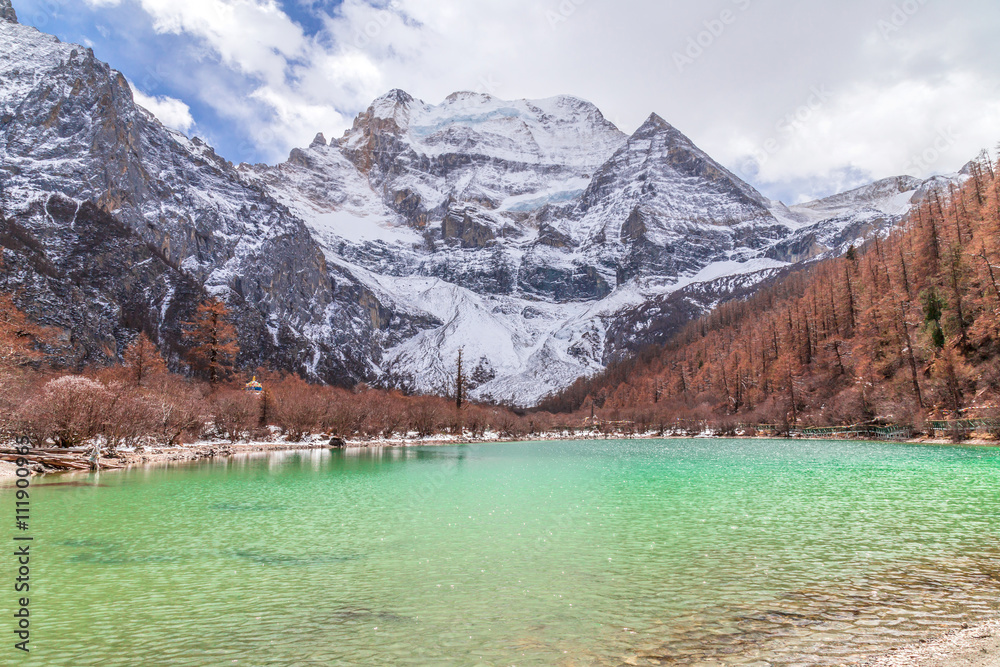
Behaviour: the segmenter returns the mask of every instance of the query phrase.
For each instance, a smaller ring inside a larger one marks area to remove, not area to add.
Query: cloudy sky
[[[396,87],[434,104],[459,89],[486,92],[507,99],[571,94],[595,102],[623,131],[632,132],[654,110],[693,139],[699,146],[769,196],[790,203],[833,193],[878,178],[905,173],[920,176],[956,171],[982,148],[993,148],[1000,139],[1000,3],[991,0],[507,0],[13,0],[21,22],[93,48],[98,56],[126,74],[141,101],[167,124],[207,140],[232,161],[280,162],[292,147],[307,144],[318,131],[338,137],[374,98]]]

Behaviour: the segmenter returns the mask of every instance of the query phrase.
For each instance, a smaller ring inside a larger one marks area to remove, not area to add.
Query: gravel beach
[[[1000,620],[992,620],[980,625],[948,633],[934,640],[905,647],[889,654],[860,663],[859,667],[1000,667]]]

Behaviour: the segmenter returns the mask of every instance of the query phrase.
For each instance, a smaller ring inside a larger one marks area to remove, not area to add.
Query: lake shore
[[[993,620],[975,626],[947,633],[933,640],[908,646],[884,655],[859,663],[858,667],[940,667],[946,665],[950,667],[1000,667],[1000,620]]]
[[[128,467],[199,461],[208,459],[225,458],[243,454],[324,449],[331,448],[324,442],[311,441],[309,442],[251,442],[247,443],[213,442],[197,443],[183,446],[146,448],[142,451],[122,452],[117,459],[101,458],[101,464],[105,467]]]
[[[150,447],[134,451],[121,451],[116,458],[101,458],[100,463],[103,471],[141,466],[152,466],[188,462],[258,453],[342,448],[331,446],[330,436],[323,435],[299,442],[277,441],[253,441],[249,442],[205,441],[185,445]],[[678,434],[661,435],[653,433],[639,434],[561,432],[517,438],[504,437],[494,433],[478,437],[466,437],[446,435],[422,437],[400,437],[342,441],[345,449],[369,449],[391,447],[439,446],[512,442],[552,442],[574,440],[680,440],[693,438],[700,439],[768,439],[761,436],[718,436],[706,433],[694,436]],[[935,446],[1000,447],[1000,442],[988,439],[972,439],[958,443],[945,439],[924,437],[900,441],[896,444]],[[16,467],[11,461],[0,461],[0,479],[12,479],[15,475]],[[40,472],[55,473],[80,471],[44,470],[35,464],[32,468],[33,475]],[[79,454],[81,462],[87,458],[84,454]]]

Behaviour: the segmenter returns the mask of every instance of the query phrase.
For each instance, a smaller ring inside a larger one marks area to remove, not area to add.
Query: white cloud
[[[252,88],[251,104],[208,89],[201,99],[235,121],[270,160],[281,159],[292,146],[306,144],[317,131],[338,134],[375,97],[396,86],[432,103],[457,90],[485,90],[502,97],[547,97],[564,92],[589,99],[626,132],[633,130],[654,110],[733,169],[747,164],[747,156],[765,151],[766,159],[747,175],[768,194],[794,198],[825,193],[861,179],[886,177],[909,171],[918,176],[958,169],[965,161],[1000,138],[1000,72],[991,66],[994,36],[1000,27],[1000,4],[992,0],[966,0],[960,3],[911,3],[917,11],[897,16],[901,3],[884,0],[843,0],[837,3],[803,3],[792,0],[687,0],[667,3],[652,0],[346,0],[324,16],[319,35],[308,35],[272,0],[134,0],[147,12],[156,31],[192,37]],[[797,124],[780,123],[809,103],[815,87],[833,92]],[[676,57],[695,43],[692,61],[679,69]],[[936,160],[913,161],[938,144]],[[951,127],[954,136],[944,148],[937,135]],[[86,0],[92,4],[109,4],[117,0]],[[808,188],[787,184],[808,179]]]
[[[164,96],[148,96],[133,87],[133,95],[135,102],[152,113],[166,126],[187,133],[194,125],[194,120],[187,104],[177,99]]]
[[[352,62],[353,54],[345,57],[326,52],[283,12],[277,4],[268,0],[136,0],[152,20],[156,32],[190,36],[211,50],[232,73],[249,81],[252,91],[247,99],[234,99],[228,91],[215,87],[203,91],[202,101],[215,107],[221,115],[239,122],[258,149],[274,160],[286,155],[289,148],[307,141],[320,128],[343,126],[346,117],[337,110],[336,100],[345,85],[337,85],[337,72],[365,72],[360,62]],[[311,89],[303,85],[303,81],[316,78],[324,69],[317,86]],[[114,0],[87,0],[91,2],[108,2]],[[370,66],[367,73],[370,78],[374,67]]]
[[[716,159],[735,165],[738,173],[764,184],[778,185],[808,178],[819,185],[829,175],[836,189],[854,187],[872,179],[901,174],[925,178],[937,173],[955,171],[1000,136],[1000,98],[973,73],[960,71],[929,79],[911,79],[881,86],[868,82],[851,85],[841,90],[829,89],[821,91],[824,95],[803,96],[802,103],[780,116],[771,127],[755,132],[742,129],[728,134],[707,132]],[[834,169],[854,175],[848,182],[831,175]],[[801,193],[801,198],[825,194],[817,191]]]

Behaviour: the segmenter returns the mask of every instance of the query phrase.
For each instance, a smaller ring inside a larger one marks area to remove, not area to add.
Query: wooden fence
[[[793,427],[785,425],[776,425],[764,424],[758,425],[746,424],[740,426],[744,430],[754,429],[759,432],[787,435],[793,437],[816,438],[841,438],[895,441],[912,439],[917,433],[917,429],[908,425],[861,424],[841,427]],[[966,437],[977,431],[1000,432],[1000,419],[963,419],[959,420],[933,420],[924,423],[923,430],[933,437],[961,435]]]

